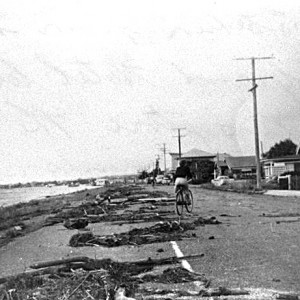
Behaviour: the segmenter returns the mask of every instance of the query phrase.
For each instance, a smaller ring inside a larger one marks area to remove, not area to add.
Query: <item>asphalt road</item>
[[[216,217],[223,224],[199,226],[195,231],[196,237],[180,241],[151,244],[139,246],[124,246],[111,248],[97,247],[85,247],[73,248],[68,246],[68,242],[74,231],[67,230],[60,224],[43,228],[37,231],[16,239],[4,247],[0,249],[0,272],[3,276],[23,272],[33,263],[67,257],[84,255],[99,259],[108,257],[118,261],[135,261],[140,259],[168,257],[178,255],[186,255],[204,254],[203,257],[186,261],[186,267],[203,274],[211,281],[211,287],[223,286],[229,288],[262,289],[272,289],[278,291],[300,292],[300,197],[284,197],[264,195],[255,195],[207,190],[194,186],[190,186],[194,195],[195,205],[192,215],[184,214],[183,221],[195,219],[199,217]],[[95,235],[103,235],[127,231],[133,228],[152,225],[148,223],[115,225],[107,223],[95,223],[89,224],[89,228]],[[173,194],[173,186],[146,186],[147,189],[164,190]],[[168,206],[164,209],[170,210],[170,214],[174,214],[174,206]]]
[[[195,186],[191,186],[195,201],[193,216],[184,215],[184,218],[205,217],[215,216],[223,224],[215,225],[206,225],[195,230],[196,238],[176,242],[184,255],[205,254],[201,257],[188,262],[194,271],[205,274],[207,278],[211,279],[212,286],[218,287],[222,286],[234,288],[268,288],[289,291],[300,291],[300,197],[284,197],[261,195],[252,195],[237,193],[205,190]],[[166,189],[172,191],[172,187],[155,187],[159,189]]]

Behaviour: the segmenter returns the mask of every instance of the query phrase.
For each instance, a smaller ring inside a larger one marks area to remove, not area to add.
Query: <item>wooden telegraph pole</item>
[[[261,190],[261,168],[260,161],[259,140],[258,126],[257,107],[257,95],[256,90],[258,86],[256,83],[256,80],[273,79],[273,77],[256,77],[255,72],[255,60],[262,59],[272,59],[275,57],[254,57],[250,58],[238,58],[235,60],[251,60],[252,64],[252,78],[248,79],[238,79],[235,81],[252,81],[252,88],[248,91],[253,93],[253,99],[254,121],[255,143],[256,162],[257,170],[256,169],[257,181],[257,188]]]
[[[178,135],[173,137],[177,137],[178,139],[179,155],[179,159],[181,159],[182,152],[181,151],[181,138],[185,136],[182,136],[181,134],[181,130],[187,129],[185,128],[174,128],[177,129],[178,133]]]
[[[166,143],[163,143],[163,148],[159,149],[163,152],[164,158],[164,172],[166,172]]]

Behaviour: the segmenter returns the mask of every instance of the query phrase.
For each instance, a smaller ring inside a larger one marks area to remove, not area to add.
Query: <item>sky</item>
[[[0,140],[0,183],[71,179],[104,176],[110,174],[128,174],[152,167],[155,158],[160,154],[160,162],[163,167],[163,155],[161,148],[166,144],[167,152],[178,152],[177,128],[182,128],[182,151],[186,152],[194,148],[213,153],[224,152],[234,155],[255,155],[253,112],[253,100],[250,81],[236,83],[236,79],[252,78],[251,60],[236,60],[236,58],[263,57],[274,57],[266,60],[256,60],[256,77],[274,77],[274,79],[257,81],[257,93],[259,138],[265,152],[278,141],[290,138],[296,143],[300,142],[299,122],[300,100],[300,4],[295,1],[186,1],[171,0],[158,1],[42,0],[0,0]],[[167,167],[170,158],[167,154]]]

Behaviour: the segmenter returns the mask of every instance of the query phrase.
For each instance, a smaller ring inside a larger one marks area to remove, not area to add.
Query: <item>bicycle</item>
[[[184,205],[188,213],[191,213],[193,209],[194,202],[193,201],[193,195],[191,191],[184,186],[178,185],[178,190],[176,193],[176,198],[175,205],[176,211],[179,216],[182,215],[183,211],[183,210]]]

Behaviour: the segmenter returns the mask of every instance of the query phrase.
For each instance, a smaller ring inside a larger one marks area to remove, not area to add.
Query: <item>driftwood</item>
[[[135,197],[129,196],[126,200],[121,203],[124,204],[128,204],[133,203],[131,204],[142,203],[156,203],[169,202],[173,202],[175,201],[175,197],[157,197],[149,198],[139,197]]]
[[[142,193],[138,194],[128,195],[127,198],[128,201],[137,200],[141,198],[145,198],[149,197],[149,194],[147,193]]]
[[[80,257],[76,257],[70,258],[57,260],[45,262],[37,263],[30,266],[30,268],[34,269],[38,269],[52,266],[56,266],[64,264],[66,264],[74,262],[88,262],[90,259],[88,257],[82,256],[78,256]]]
[[[175,201],[175,197],[162,197],[158,198],[147,198],[139,199],[140,202],[144,202],[148,203],[147,202],[151,203],[158,202],[173,202]]]
[[[145,292],[151,295],[147,296],[143,295],[143,299],[147,299],[148,300],[153,299],[157,300],[164,299],[180,299],[180,297],[184,297],[185,300],[195,300],[199,299],[199,295],[201,297],[225,296],[238,296],[247,295],[251,294],[246,290],[236,289],[230,289],[222,287],[218,287],[220,288],[215,288],[203,289],[197,294],[188,291],[175,289],[174,290],[158,289],[146,288]],[[296,300],[294,299],[288,299],[291,300]],[[140,293],[144,291],[142,289],[142,291]]]
[[[296,294],[277,294],[279,295],[275,298],[278,300],[299,300],[300,298],[300,296]]]
[[[193,259],[197,258],[202,257],[205,255],[203,254],[195,254],[197,255],[192,255],[180,257],[173,256],[173,257],[157,259],[153,259],[149,258],[148,260],[143,260],[134,262],[134,264],[139,265],[151,265],[155,266],[160,265],[177,263],[181,261],[182,260]],[[128,264],[130,264],[129,262]]]
[[[192,255],[180,257],[173,256],[173,257],[157,259],[148,258],[147,260],[141,260],[133,262],[115,262],[109,259],[93,259],[83,256],[57,260],[45,262],[37,263],[30,266],[30,268],[34,269],[38,269],[73,263],[82,263],[81,265],[89,264],[89,265],[93,264],[96,266],[103,263],[108,263],[106,262],[111,261],[111,263],[115,263],[124,265],[147,266],[155,266],[167,264],[171,264],[176,263],[182,260],[199,258],[204,256],[204,254],[199,254],[195,255]]]
[[[199,294],[203,297],[223,296],[234,296],[249,295],[249,292],[245,290],[237,289],[230,289],[223,287],[218,287],[220,288],[216,288],[212,289],[213,288],[201,290]]]
[[[171,257],[167,258],[142,260],[134,262],[116,262],[109,259],[104,259],[98,260],[82,256],[45,262],[38,263],[29,267],[40,270],[38,270],[22,273],[15,276],[0,278],[0,283],[4,283],[22,276],[31,276],[53,274],[59,274],[59,272],[67,271],[71,272],[71,269],[82,268],[89,271],[79,285],[73,290],[72,295],[78,289],[93,271],[98,272],[102,270],[104,272],[106,285],[111,275],[110,275],[109,270],[113,269],[128,276],[133,276],[143,272],[151,270],[155,266],[160,265],[177,263],[184,259],[192,259],[202,257],[202,253],[197,255],[193,255],[181,257]],[[182,299],[182,297],[187,300],[196,300],[200,297],[229,296],[234,296],[249,295],[248,290],[236,289],[230,289],[222,287],[218,288],[207,288],[209,283],[204,280],[203,283],[203,287],[200,292],[194,293],[188,291],[177,289],[173,290],[159,289],[146,288],[144,291],[147,295],[143,295],[143,299],[148,300],[152,299],[157,300],[169,298],[176,299]],[[297,295],[280,294],[277,298],[279,300],[299,300]],[[139,294],[144,292],[142,288],[138,293]],[[114,285],[115,281],[110,283]]]
[[[58,272],[66,270],[65,269],[65,265],[62,269],[62,267],[56,268],[53,267],[40,270],[37,270],[20,273],[16,275],[14,275],[3,277],[0,278],[0,284],[3,284],[9,281],[14,281],[18,278],[22,278],[28,276],[39,276],[53,274],[57,274]]]

